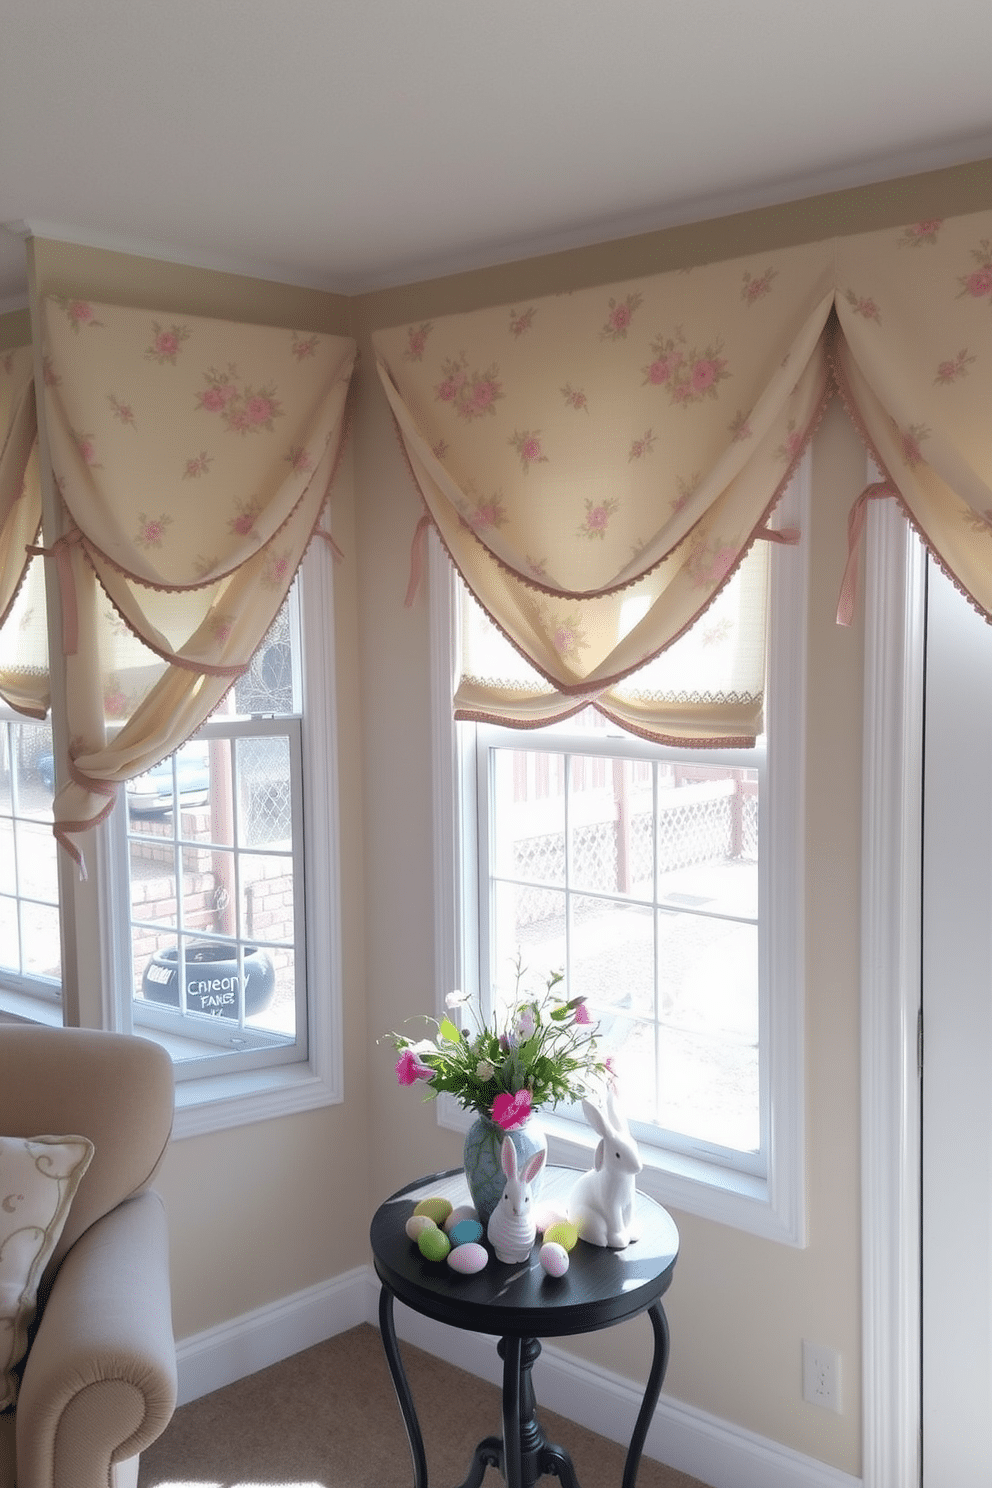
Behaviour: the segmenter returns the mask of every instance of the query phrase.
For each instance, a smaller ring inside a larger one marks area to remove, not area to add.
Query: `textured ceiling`
[[[505,0],[490,6],[448,0],[27,0],[0,0],[0,223],[29,224],[43,234],[352,292],[992,156],[992,4],[985,0],[834,0]],[[0,231],[0,310],[22,300],[26,289],[22,240]]]

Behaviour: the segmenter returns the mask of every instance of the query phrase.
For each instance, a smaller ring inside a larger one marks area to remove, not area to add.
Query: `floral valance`
[[[992,388],[992,212],[824,242],[379,331],[374,334],[379,373],[429,516],[472,594],[566,709],[587,698],[610,711],[623,681],[685,633],[719,593],[757,538],[768,536],[768,518],[837,385],[887,478],[879,491],[896,496],[930,545],[982,610],[992,614],[992,458],[986,415]],[[521,692],[489,687],[491,713],[510,721]],[[457,705],[477,716],[487,705],[476,696]]]
[[[71,745],[70,782],[56,797],[56,829],[72,833],[108,811],[117,783],[144,770],[176,748],[205,718],[248,664],[284,601],[324,505],[341,448],[355,347],[350,338],[119,307],[54,296],[43,301],[46,427],[54,475],[64,508],[64,530],[52,552],[61,592]]]

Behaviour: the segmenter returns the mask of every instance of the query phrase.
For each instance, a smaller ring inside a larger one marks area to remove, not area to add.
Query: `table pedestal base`
[[[496,1467],[511,1488],[532,1488],[542,1476],[555,1475],[566,1488],[580,1488],[570,1456],[565,1449],[548,1441],[538,1420],[531,1373],[533,1364],[541,1352],[541,1343],[535,1338],[503,1338],[496,1348],[504,1363],[503,1414],[504,1438],[488,1437],[476,1447],[468,1475],[460,1488],[480,1488],[487,1468]]]
[[[549,1442],[537,1419],[531,1369],[542,1348],[537,1338],[508,1336],[501,1339],[496,1348],[504,1362],[502,1401],[503,1438],[487,1437],[476,1447],[468,1475],[460,1488],[480,1488],[488,1466],[499,1469],[508,1488],[532,1488],[543,1475],[555,1475],[566,1488],[580,1488],[568,1451]],[[388,1364],[407,1431],[413,1462],[415,1488],[428,1488],[427,1465],[421,1432],[398,1347],[393,1318],[393,1295],[384,1285],[379,1300],[380,1331]],[[634,1488],[646,1436],[661,1389],[669,1356],[669,1330],[662,1304],[657,1300],[647,1310],[654,1334],[654,1358],[626,1458],[622,1488]]]

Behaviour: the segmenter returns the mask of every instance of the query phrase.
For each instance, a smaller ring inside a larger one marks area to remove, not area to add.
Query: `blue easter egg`
[[[464,1219],[454,1225],[449,1232],[449,1238],[453,1246],[481,1242],[483,1234],[482,1225],[476,1220]]]

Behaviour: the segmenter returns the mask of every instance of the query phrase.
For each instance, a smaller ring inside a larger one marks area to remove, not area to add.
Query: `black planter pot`
[[[188,1011],[219,1017],[238,1018],[243,992],[246,1018],[263,1011],[271,1002],[275,989],[275,967],[266,950],[248,946],[243,949],[243,987],[237,959],[230,944],[204,943],[188,948],[185,958],[186,1007]],[[178,949],[172,948],[154,953],[147,963],[142,976],[142,992],[146,999],[176,1008],[180,1006]]]

